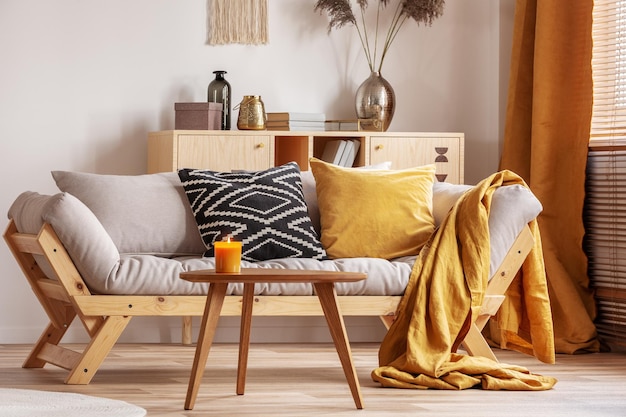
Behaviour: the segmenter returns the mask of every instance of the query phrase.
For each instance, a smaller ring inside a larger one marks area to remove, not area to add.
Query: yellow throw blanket
[[[488,220],[493,192],[500,186],[516,184],[526,185],[520,177],[509,171],[502,171],[489,177],[467,192],[454,206],[446,219],[421,252],[415,264],[404,295],[398,307],[396,319],[382,342],[379,352],[379,367],[372,372],[372,378],[387,387],[412,388],[464,389],[481,384],[483,389],[534,390],[551,389],[557,379],[532,374],[523,367],[503,364],[481,357],[474,357],[455,353],[480,311],[489,277],[489,258],[490,254]],[[538,227],[535,220],[530,225],[536,242],[518,275],[509,288],[506,299],[499,313],[501,346],[532,354],[544,362],[554,363],[554,341],[550,306]]]

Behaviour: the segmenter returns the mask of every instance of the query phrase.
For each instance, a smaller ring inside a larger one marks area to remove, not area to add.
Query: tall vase
[[[370,75],[358,88],[356,94],[356,111],[358,119],[368,119],[361,122],[361,126],[364,130],[387,131],[393,117],[395,108],[395,94],[393,89],[387,80],[383,78],[380,72],[372,71]]]
[[[207,91],[208,102],[222,103],[222,115],[221,130],[230,130],[231,126],[231,87],[228,81],[223,77],[227,72],[222,70],[214,71],[215,79],[209,83]]]

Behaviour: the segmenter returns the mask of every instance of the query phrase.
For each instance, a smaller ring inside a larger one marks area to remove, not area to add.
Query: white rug
[[[0,417],[31,417],[35,416],[54,417],[144,417],[147,410],[122,401],[71,393],[15,389],[0,389]]]

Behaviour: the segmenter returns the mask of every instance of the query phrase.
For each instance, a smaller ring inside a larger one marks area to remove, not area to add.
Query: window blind
[[[596,327],[601,338],[612,344],[626,345],[626,150],[595,150],[591,148],[588,157],[585,211],[584,215],[586,231],[585,248],[589,261],[590,284],[594,291],[598,314],[596,320]]]
[[[593,21],[593,56],[592,60],[594,91],[594,101],[591,131],[591,144],[599,146],[604,145],[608,146],[621,142],[626,146],[626,0],[596,0],[594,4]]]
[[[594,291],[598,310],[596,325],[600,337],[609,344],[626,345],[626,0],[595,0],[593,16],[593,55],[592,62],[594,90],[594,101],[590,137],[590,147],[588,156],[584,220],[586,229],[585,250],[589,259],[590,284]]]

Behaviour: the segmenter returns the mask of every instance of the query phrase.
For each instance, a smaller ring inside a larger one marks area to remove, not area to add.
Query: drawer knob
[[[375,149],[378,150],[382,150],[384,147],[384,145],[380,144],[376,146]]]
[[[257,146],[257,148],[264,148],[265,146],[265,144],[263,143],[259,143]]]

